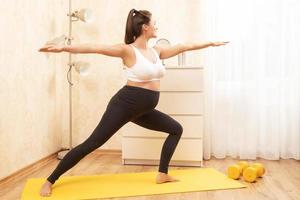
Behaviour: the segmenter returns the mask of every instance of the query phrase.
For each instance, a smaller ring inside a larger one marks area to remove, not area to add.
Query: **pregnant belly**
[[[157,80],[145,82],[139,82],[128,80],[127,81],[126,85],[134,86],[139,87],[140,87],[152,90],[159,91],[160,89],[160,80]]]

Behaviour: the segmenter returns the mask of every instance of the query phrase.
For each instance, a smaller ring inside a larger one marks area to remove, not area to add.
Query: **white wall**
[[[42,46],[46,40],[63,31],[62,26],[63,11],[67,8],[66,2],[62,0],[32,1],[18,1],[2,0],[0,10],[1,14],[0,23],[1,28],[0,31],[1,36],[0,55],[0,126],[0,179],[60,149],[61,145],[61,135],[66,134],[68,129],[67,124],[66,100],[65,93],[67,92],[64,72],[62,55],[46,55],[38,52],[38,48]]]

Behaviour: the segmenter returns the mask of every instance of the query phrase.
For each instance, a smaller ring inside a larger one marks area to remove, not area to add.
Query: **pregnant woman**
[[[79,162],[84,157],[101,146],[119,130],[124,125],[130,121],[145,128],[164,132],[169,134],[164,143],[162,148],[158,173],[155,180],[157,184],[176,181],[180,181],[168,174],[168,166],[172,156],[183,132],[183,126],[168,115],[154,108],[158,103],[160,94],[159,90],[160,86],[160,80],[164,75],[166,71],[161,60],[177,55],[185,51],[194,50],[214,46],[218,46],[226,44],[228,42],[209,42],[201,44],[180,44],[168,47],[155,46],[151,49],[148,45],[148,40],[157,37],[156,32],[156,22],[149,11],[131,9],[128,15],[126,26],[125,44],[108,45],[92,44],[84,44],[63,46],[51,44],[46,45],[38,50],[41,52],[49,52],[92,53],[102,54],[107,56],[118,57],[122,59],[127,75],[127,83],[111,98],[99,123],[89,137],[80,144],[69,151],[50,175],[40,189],[40,196],[50,196],[52,187],[55,182],[60,176]]]

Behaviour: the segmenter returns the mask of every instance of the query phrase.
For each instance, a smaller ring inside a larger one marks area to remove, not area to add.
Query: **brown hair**
[[[142,33],[142,25],[145,24],[149,24],[152,15],[150,11],[144,10],[139,10],[131,9],[128,15],[126,24],[125,39],[124,39],[126,44],[129,44],[134,42],[136,38],[140,36]]]

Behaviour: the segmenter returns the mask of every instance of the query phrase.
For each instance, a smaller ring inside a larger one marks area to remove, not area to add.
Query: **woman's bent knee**
[[[183,132],[183,128],[181,124],[180,123],[176,123],[176,126],[174,130],[175,130],[175,135],[178,135],[180,138]]]

